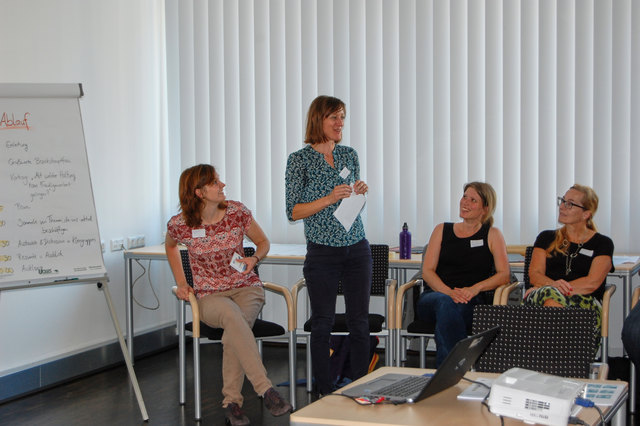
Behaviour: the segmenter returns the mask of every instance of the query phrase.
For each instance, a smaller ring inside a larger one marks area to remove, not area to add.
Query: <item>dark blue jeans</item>
[[[640,368],[640,303],[639,301],[624,322],[622,332],[622,341],[625,349],[636,366],[636,368]]]
[[[453,348],[457,342],[467,337],[467,330],[471,327],[473,316],[473,309],[475,305],[480,304],[482,300],[480,295],[473,298],[470,302],[465,304],[454,302],[451,297],[442,293],[429,290],[427,290],[421,294],[417,304],[417,315],[420,320],[428,322],[435,323],[436,361],[436,367],[439,367],[449,353]]]
[[[369,329],[368,320],[370,292],[372,277],[372,256],[368,241],[364,239],[352,246],[340,247],[326,246],[309,242],[303,270],[311,305],[311,345],[312,367],[318,393],[327,394],[334,390],[330,377],[330,353],[329,348],[330,336],[334,323],[338,287],[338,283],[342,284],[345,302],[347,325],[351,342],[350,351],[350,363],[355,379],[366,375],[369,363]]]

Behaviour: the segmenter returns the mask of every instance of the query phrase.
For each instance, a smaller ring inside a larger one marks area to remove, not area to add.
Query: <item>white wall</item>
[[[167,145],[163,96],[165,91],[163,2],[155,0],[140,1],[120,0],[0,0],[0,82],[82,83],[85,95],[80,102],[100,233],[107,246],[104,258],[110,280],[109,285],[121,324],[124,329],[124,263],[121,251],[111,253],[108,248],[110,239],[144,234],[148,244],[160,244],[167,215],[164,183],[163,154]],[[93,285],[73,285],[0,292],[0,375],[70,353],[115,340],[115,331],[102,293]],[[151,329],[174,320],[175,311],[165,284],[159,288],[160,307],[156,312],[135,308],[135,331]],[[136,285],[135,294],[145,305],[156,305],[146,278]],[[152,265],[152,278],[156,286],[166,280],[166,265]]]

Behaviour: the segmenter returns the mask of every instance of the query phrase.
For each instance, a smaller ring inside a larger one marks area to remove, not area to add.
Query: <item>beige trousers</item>
[[[224,408],[233,401],[241,407],[243,402],[241,391],[245,375],[249,379],[257,395],[262,395],[273,385],[268,378],[254,337],[251,329],[265,301],[265,293],[263,287],[245,287],[205,296],[198,300],[202,321],[211,327],[225,329],[222,337],[223,349],[223,360],[222,365]]]

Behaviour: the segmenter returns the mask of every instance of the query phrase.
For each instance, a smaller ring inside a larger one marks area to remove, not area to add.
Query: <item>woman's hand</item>
[[[330,195],[332,200],[332,204],[334,204],[340,200],[346,198],[347,198],[351,195],[352,191],[352,189],[350,185],[344,184],[340,184],[342,185],[335,186]]]
[[[560,279],[555,281],[552,285],[558,289],[562,294],[566,296],[570,296],[573,292],[573,288],[571,284],[565,280],[564,279]]]
[[[454,301],[454,302],[459,303],[467,303],[474,297],[479,294],[479,290],[472,286],[473,287],[453,288],[450,295]]]
[[[238,261],[245,264],[246,266],[245,270],[240,274],[246,275],[250,273],[254,268],[258,262],[258,258],[254,255],[253,256],[241,258],[242,259],[238,259]]]
[[[188,285],[181,285],[177,287],[177,289],[176,294],[178,298],[182,300],[189,301],[189,293],[194,293],[194,291],[192,287]]]
[[[368,187],[364,181],[359,180],[354,183],[353,188],[356,194],[364,194],[368,191]]]

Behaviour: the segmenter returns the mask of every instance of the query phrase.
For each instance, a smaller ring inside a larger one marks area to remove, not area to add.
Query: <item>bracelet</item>
[[[260,262],[260,258],[256,255],[254,255],[250,256],[256,258],[258,264]]]

